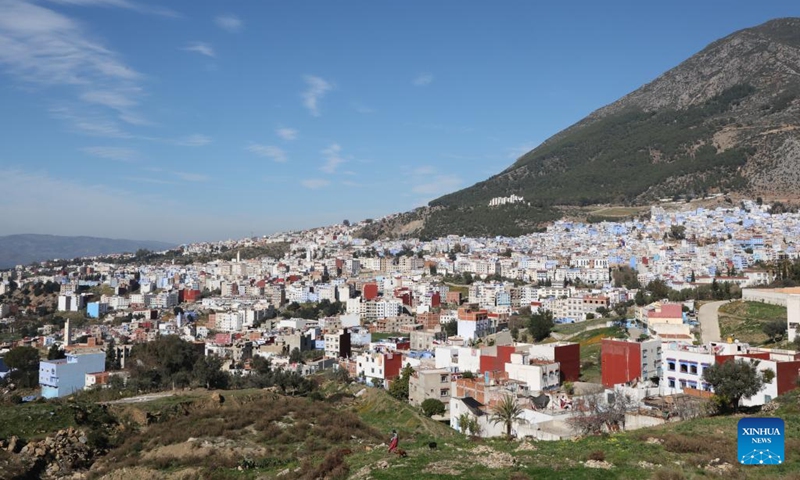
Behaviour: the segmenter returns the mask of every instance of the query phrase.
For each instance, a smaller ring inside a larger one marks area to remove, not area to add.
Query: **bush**
[[[588,460],[601,461],[605,461],[605,455],[604,451],[598,450],[590,453],[588,457]]]
[[[431,417],[434,415],[440,415],[444,413],[446,409],[444,403],[437,399],[429,398],[422,402],[421,407],[424,413],[427,417]]]

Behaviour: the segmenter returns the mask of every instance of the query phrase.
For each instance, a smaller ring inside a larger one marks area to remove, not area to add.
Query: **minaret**
[[[240,256],[240,251],[237,251],[237,256],[236,261],[237,263],[241,263]]]
[[[64,343],[65,347],[70,345],[71,336],[70,327],[70,321],[68,318],[65,322],[64,329]]]

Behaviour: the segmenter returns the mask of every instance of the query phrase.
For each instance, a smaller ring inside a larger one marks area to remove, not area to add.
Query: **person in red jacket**
[[[388,451],[390,453],[394,452],[398,447],[398,440],[399,442],[398,435],[396,431],[397,430],[393,430],[392,435],[389,446]]]

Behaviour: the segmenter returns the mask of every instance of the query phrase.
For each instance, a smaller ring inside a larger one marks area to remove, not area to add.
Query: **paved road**
[[[134,397],[130,397],[118,400],[106,402],[103,403],[110,404],[127,404],[148,402],[154,400],[161,398],[172,396],[175,394],[171,392],[163,392],[161,393],[148,394]]]
[[[704,344],[713,341],[720,341],[721,337],[718,316],[718,308],[722,305],[728,303],[728,301],[718,301],[705,304],[700,307],[698,317],[701,329],[701,337]]]

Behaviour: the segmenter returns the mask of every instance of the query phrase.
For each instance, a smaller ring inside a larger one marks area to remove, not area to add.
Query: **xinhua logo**
[[[746,465],[776,465],[781,464],[785,461],[784,436],[784,421],[779,418],[743,418],[738,423],[738,458],[740,463]]]

